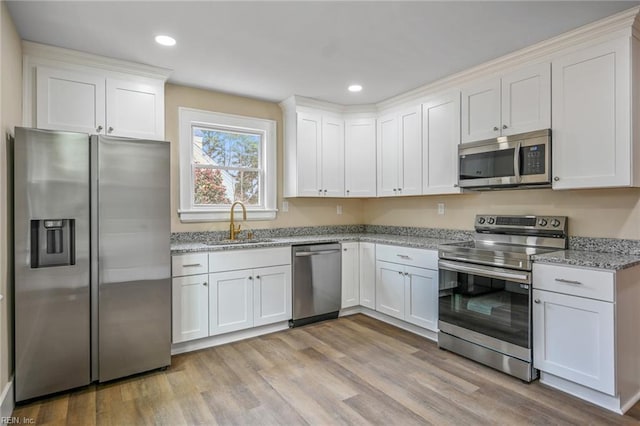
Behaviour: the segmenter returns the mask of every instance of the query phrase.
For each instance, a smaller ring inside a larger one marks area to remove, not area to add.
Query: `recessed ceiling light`
[[[159,44],[166,46],[173,46],[176,44],[176,40],[173,38],[169,36],[165,35],[159,35],[155,37],[155,41]]]
[[[362,90],[362,86],[358,84],[353,84],[349,86],[348,89],[351,92],[359,92]]]

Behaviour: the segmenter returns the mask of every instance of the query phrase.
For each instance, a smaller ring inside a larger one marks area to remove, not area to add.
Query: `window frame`
[[[247,220],[272,220],[276,218],[277,186],[277,167],[276,163],[277,141],[277,128],[276,121],[272,120],[194,109],[185,107],[179,107],[179,198],[180,202],[178,213],[181,222],[229,221],[230,206],[209,206],[195,205],[193,195],[194,191],[192,175],[193,167],[192,159],[193,127],[201,127],[262,134],[263,145],[261,151],[261,161],[264,166],[263,199],[262,206],[253,206],[247,205]]]

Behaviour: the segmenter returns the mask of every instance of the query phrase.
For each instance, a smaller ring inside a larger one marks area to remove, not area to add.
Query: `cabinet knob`
[[[536,299],[535,298],[534,303],[539,304],[540,303],[540,299]]]
[[[207,282],[203,282],[202,284],[203,286],[207,286]]]
[[[459,185],[457,184],[453,184],[454,189],[455,188],[459,187]]]
[[[350,190],[347,189],[346,192],[348,195],[350,192]]]
[[[401,271],[397,272],[400,274],[398,275],[403,275],[403,272]]]
[[[327,189],[325,189],[322,191],[326,194],[327,193]]]
[[[253,280],[253,277],[251,276],[248,277],[249,280]]]
[[[407,272],[405,272],[404,275],[407,276],[410,274]]]
[[[397,188],[393,188],[393,192],[397,192]]]
[[[502,128],[502,129],[506,129],[509,127],[507,125],[503,125]]]
[[[499,129],[496,125],[493,129],[495,131],[499,131]]]
[[[260,276],[258,275],[257,274],[256,279],[260,279]]]
[[[322,194],[322,189],[319,189],[318,192],[320,194]]]
[[[108,133],[112,133],[114,130],[114,128],[113,127],[109,127],[107,131]]]
[[[557,176],[556,176],[552,179],[557,182],[558,181],[561,179]]]
[[[96,130],[98,133],[102,131],[103,130],[103,126],[99,125],[96,129]]]
[[[347,248],[345,248],[342,250],[346,252],[347,250]]]

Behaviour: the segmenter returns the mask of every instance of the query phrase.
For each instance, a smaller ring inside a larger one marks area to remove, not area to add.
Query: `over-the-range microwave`
[[[551,185],[551,129],[546,129],[521,134],[499,137],[494,139],[471,143],[460,144],[458,149],[459,157],[459,187],[477,190],[489,190],[519,188],[537,188]]]

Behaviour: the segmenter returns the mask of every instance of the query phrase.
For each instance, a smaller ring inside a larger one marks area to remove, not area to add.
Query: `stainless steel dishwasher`
[[[293,305],[291,327],[303,325],[322,320],[337,318],[341,305],[341,245],[337,243],[322,243],[322,244],[292,246]]]

